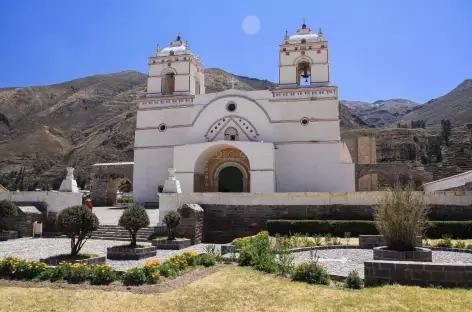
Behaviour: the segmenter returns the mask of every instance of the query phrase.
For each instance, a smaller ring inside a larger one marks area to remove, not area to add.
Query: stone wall
[[[385,242],[384,237],[383,235],[359,235],[359,247],[362,249],[372,249],[375,247],[386,246]],[[422,247],[422,236],[417,236],[417,247]]]
[[[365,286],[378,286],[386,284],[396,284],[407,285],[428,286],[459,287],[472,287],[472,264],[444,264],[421,262],[389,261],[366,261],[364,264],[364,278]]]

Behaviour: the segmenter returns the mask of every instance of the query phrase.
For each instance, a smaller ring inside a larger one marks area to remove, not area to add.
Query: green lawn
[[[347,290],[334,286],[316,286],[284,280],[246,268],[228,266],[213,274],[184,287],[163,294],[134,294],[126,292],[115,292],[91,290],[80,291],[64,289],[0,287],[0,311],[18,312],[47,311],[93,312],[104,311],[108,312],[121,311],[243,311],[251,312],[256,311],[363,311],[422,311],[429,312],[452,311],[472,311],[472,291],[395,286],[365,289],[360,291]]]

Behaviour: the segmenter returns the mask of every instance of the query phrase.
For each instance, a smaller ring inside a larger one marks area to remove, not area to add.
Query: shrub
[[[164,220],[163,220],[166,225],[168,233],[168,240],[175,240],[175,234],[177,226],[180,224],[181,216],[178,212],[174,211],[171,211],[165,215]]]
[[[357,289],[361,289],[363,286],[363,280],[360,278],[359,273],[357,270],[350,271],[345,281],[345,286],[346,288]]]
[[[17,206],[14,202],[7,200],[3,200],[1,201],[0,202],[0,230],[7,230],[8,228],[6,219],[10,217],[13,217],[18,215],[18,210]]]
[[[267,228],[271,236],[279,235],[288,235],[299,232],[299,228],[303,228],[309,235],[314,235],[315,244],[320,245],[322,238],[319,234],[326,233],[330,233],[335,236],[342,236],[345,231],[351,232],[351,237],[355,237],[359,235],[375,235],[379,234],[374,221],[358,220],[267,220]],[[454,238],[472,238],[472,221],[429,221],[426,233],[426,237],[433,239],[441,238],[444,234],[450,234]]]
[[[41,262],[33,261],[19,260],[14,262],[12,269],[11,276],[16,279],[25,280],[31,280],[36,278],[40,276],[46,269],[46,264]]]
[[[95,265],[91,266],[89,273],[88,279],[92,285],[108,285],[117,279],[117,275],[116,274],[110,266],[106,264],[97,264],[99,265]]]
[[[85,282],[89,277],[90,269],[88,265],[87,264],[77,263],[65,263],[63,267],[63,279],[72,284],[77,284]]]
[[[150,222],[149,217],[144,207],[140,205],[134,204],[130,204],[126,210],[124,211],[119,220],[119,225],[127,229],[130,234],[131,240],[130,247],[136,247],[136,236],[138,231],[143,228],[149,226]]]
[[[144,268],[147,282],[148,284],[152,284],[157,283],[160,277],[160,261],[157,259],[153,259],[145,262]]]
[[[379,202],[373,209],[374,213],[374,219],[380,234],[383,235],[387,246],[392,249],[397,250],[413,250],[416,246],[416,236],[424,233],[427,227],[427,221],[428,207],[424,202],[421,196],[414,193],[414,185],[410,182],[408,186],[403,187],[397,182],[389,192],[385,193],[384,197]]]
[[[270,244],[268,232],[264,231],[252,237],[249,240],[246,244],[241,247],[238,263],[243,266],[248,265],[254,266],[257,269],[265,272],[272,273],[276,271],[277,269],[276,255]]]
[[[125,271],[122,278],[123,280],[123,284],[126,286],[137,286],[145,284],[147,281],[147,279],[144,268],[132,268]]]
[[[78,254],[88,238],[90,238],[93,231],[97,230],[99,225],[99,221],[95,214],[87,207],[78,205],[67,208],[60,212],[57,218],[56,223],[58,230],[67,235],[71,240],[71,255],[74,256]]]
[[[41,273],[38,277],[39,280],[48,280],[52,282],[55,282],[64,279],[65,276],[67,276],[69,268],[69,264],[65,263],[60,263],[60,264],[53,268],[45,271]]]
[[[203,266],[206,267],[208,267],[216,265],[216,256],[212,254],[206,253],[204,254],[200,254],[198,258],[198,263]]]
[[[321,242],[321,237],[318,236],[330,233],[332,236],[343,237],[345,232],[350,232],[352,237],[356,237],[360,235],[378,234],[378,232],[373,221],[356,220],[267,220],[267,231],[273,236],[277,234],[282,235],[291,235],[294,233],[306,233],[309,235],[315,236],[315,243],[320,246]]]
[[[323,284],[325,285],[329,283],[329,276],[326,270],[322,265],[318,264],[318,258],[311,253],[311,259],[307,262],[302,262],[295,266],[292,275],[292,280],[297,281],[302,281],[306,282],[310,284]]]
[[[464,241],[458,241],[454,244],[454,248],[465,249],[466,247],[466,245]]]
[[[7,256],[9,257],[4,257],[0,262],[0,278],[12,278],[13,276],[14,267],[17,262],[20,261],[18,258],[11,256]]]
[[[466,249],[472,250],[472,244],[468,244],[466,247]]]
[[[160,267],[160,275],[164,276],[165,277],[174,277],[179,275],[180,273],[180,271],[178,267],[168,261],[165,261]]]
[[[194,251],[188,251],[181,254],[181,257],[185,258],[188,265],[191,266],[195,266],[199,264],[198,262],[199,258],[197,253]]]
[[[175,267],[178,268],[179,272],[181,270],[185,270],[188,266],[188,264],[186,256],[182,256],[182,254],[178,255],[176,255],[169,258],[168,258],[166,262],[168,262]]]
[[[450,235],[443,235],[442,239],[438,241],[436,245],[437,247],[441,247],[452,248],[453,246],[452,240],[452,236]]]

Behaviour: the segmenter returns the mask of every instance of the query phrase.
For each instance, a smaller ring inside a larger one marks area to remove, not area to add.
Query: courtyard
[[[79,289],[4,287],[0,285],[0,311],[20,312],[27,311],[83,311],[85,306],[89,312],[105,311],[109,312],[120,311],[291,311],[347,311],[351,312],[362,311],[436,311],[471,311],[472,291],[460,289],[446,289],[393,286],[367,288],[359,291],[347,290],[339,287],[333,282],[329,287],[317,286],[294,282],[258,272],[252,269],[233,266],[223,266],[216,272],[185,286],[165,293],[145,294],[135,294],[128,292],[105,291],[93,289]]]

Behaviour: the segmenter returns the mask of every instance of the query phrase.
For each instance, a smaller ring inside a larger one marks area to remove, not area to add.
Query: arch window
[[[229,127],[225,130],[224,135],[224,139],[228,141],[239,141],[239,134],[237,130],[233,127]]]

